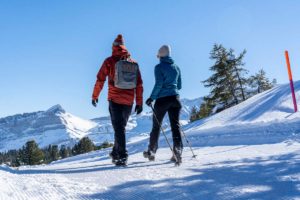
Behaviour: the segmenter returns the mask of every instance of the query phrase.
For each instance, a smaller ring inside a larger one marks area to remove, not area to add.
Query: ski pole
[[[194,154],[192,147],[192,145],[187,138],[185,133],[181,128],[181,131],[190,149],[193,155],[193,158],[196,158],[197,155]],[[182,127],[181,123],[180,126]]]
[[[162,124],[160,124],[155,112],[153,107],[151,103],[150,106],[153,112],[153,115],[157,122],[161,130],[161,131],[163,134],[168,144],[170,149],[172,152],[174,158],[175,158],[177,164],[178,162],[178,160],[174,152],[173,148],[172,148],[168,139],[161,125]]]

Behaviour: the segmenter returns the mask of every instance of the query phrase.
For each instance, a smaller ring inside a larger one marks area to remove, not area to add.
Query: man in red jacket
[[[132,89],[121,89],[115,86],[115,66],[118,61],[122,60],[126,60],[130,62],[137,63],[131,59],[129,53],[124,45],[124,41],[122,35],[118,35],[116,39],[114,40],[112,48],[112,56],[106,58],[99,71],[97,75],[97,80],[95,84],[93,93],[92,98],[92,104],[96,107],[98,102],[98,98],[101,91],[106,80],[106,77],[108,77],[108,85],[109,89],[108,93],[109,109],[111,119],[115,134],[115,137],[113,149],[110,155],[112,158],[112,162],[117,165],[126,165],[127,161],[128,155],[126,148],[126,144],[125,129],[129,116],[130,116],[135,96],[136,104],[135,111],[138,115],[142,112],[143,108],[143,84],[141,74],[138,68],[137,72],[136,87]]]

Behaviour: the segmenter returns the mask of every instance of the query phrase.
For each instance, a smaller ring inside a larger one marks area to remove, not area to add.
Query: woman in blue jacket
[[[173,142],[173,147],[174,153],[177,159],[173,157],[172,158],[173,161],[177,161],[181,163],[181,155],[183,146],[182,143],[180,125],[179,118],[181,107],[182,107],[179,98],[179,91],[182,87],[181,74],[179,67],[175,64],[173,59],[170,56],[171,49],[169,45],[164,45],[159,49],[157,57],[161,60],[159,64],[155,66],[155,85],[152,92],[151,96],[147,99],[146,103],[149,107],[155,99],[154,111],[156,116],[157,117],[153,116],[153,125],[152,130],[150,134],[150,140],[148,150],[143,153],[144,157],[150,160],[155,160],[155,154],[158,148],[158,142],[160,131],[160,127],[164,117],[167,112],[168,112],[172,132]]]

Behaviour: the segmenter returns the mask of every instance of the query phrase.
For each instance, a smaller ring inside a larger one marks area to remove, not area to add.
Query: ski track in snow
[[[148,162],[138,153],[131,155],[127,167],[116,167],[111,164],[106,151],[100,151],[82,155],[76,159],[72,158],[56,162],[50,165],[30,167],[21,167],[18,171],[2,166],[0,172],[1,180],[0,199],[6,200],[13,199],[102,199],[110,199],[114,200],[121,199],[226,199],[293,199],[300,198],[300,143],[295,142],[291,143],[284,143],[260,145],[221,146],[196,148],[195,152],[199,156],[194,160],[188,148],[185,148],[183,155],[183,163],[179,168],[169,161],[171,154],[168,148],[159,149],[156,162]]]

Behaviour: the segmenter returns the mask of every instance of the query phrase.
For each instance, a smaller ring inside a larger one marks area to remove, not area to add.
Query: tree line
[[[10,166],[15,167],[26,165],[31,165],[48,164],[54,161],[77,155],[82,154],[96,150],[101,150],[99,149],[107,148],[112,146],[112,144],[108,142],[104,142],[102,145],[98,146],[94,145],[94,144],[88,137],[84,137],[76,144],[72,148],[68,146],[62,145],[60,147],[57,145],[50,145],[45,148],[39,148],[38,144],[33,140],[28,141],[23,147],[17,150],[10,150],[6,152],[0,153],[0,164],[4,163]]]
[[[210,53],[210,59],[214,61],[214,63],[210,68],[212,75],[207,79],[202,82],[206,88],[210,88],[210,92],[209,95],[205,96],[198,110],[195,106],[191,112],[190,121],[192,122],[196,120],[204,118],[228,108],[238,104],[255,95],[262,92],[272,88],[276,83],[276,78],[271,82],[266,76],[266,72],[262,69],[255,74],[247,78],[248,71],[244,67],[245,63],[243,61],[246,53],[246,49],[237,56],[235,56],[233,49],[227,49],[220,44],[215,44],[212,49]]]

